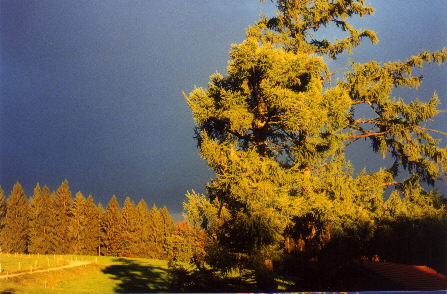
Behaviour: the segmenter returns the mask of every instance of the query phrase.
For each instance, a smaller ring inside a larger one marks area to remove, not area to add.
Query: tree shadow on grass
[[[160,267],[148,265],[137,261],[123,258],[117,258],[112,261],[119,263],[119,264],[110,265],[102,270],[103,273],[113,275],[112,279],[120,281],[114,290],[121,293],[130,292],[164,292],[169,291],[169,283],[167,270]]]

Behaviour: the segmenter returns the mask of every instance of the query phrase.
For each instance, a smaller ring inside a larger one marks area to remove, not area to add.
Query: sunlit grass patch
[[[31,273],[33,274],[27,274],[0,280],[0,292],[27,293],[44,293],[65,290],[59,287],[58,283],[62,281],[89,275],[98,271],[99,271],[99,266],[94,264],[87,265],[54,271]],[[78,290],[73,288],[70,292],[77,292]]]
[[[0,280],[0,293],[45,293],[62,292],[71,293],[75,292],[92,293],[135,292],[153,292],[168,291],[170,284],[169,275],[167,271],[168,261],[139,258],[132,258],[101,256],[52,255],[29,255],[1,254],[0,259],[10,273],[18,271],[18,262],[21,262],[21,267],[32,265],[36,258],[38,263],[50,259],[50,268],[68,264],[72,261],[86,261],[91,263],[75,267],[51,271],[35,272],[27,274]]]
[[[65,255],[52,255],[30,254],[12,254],[0,253],[0,275],[4,275],[13,273],[33,271],[40,269],[52,268],[53,267],[63,266],[69,264],[71,260],[74,260],[75,256]]]

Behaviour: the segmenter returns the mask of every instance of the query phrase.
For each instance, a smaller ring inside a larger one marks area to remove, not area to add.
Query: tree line
[[[199,231],[192,229],[185,222],[175,224],[167,208],[157,208],[154,204],[150,210],[143,199],[136,205],[128,196],[125,200],[122,208],[114,195],[105,209],[100,203],[96,205],[92,194],[85,198],[81,192],[77,192],[73,197],[67,179],[54,192],[47,187],[36,184],[32,196],[28,199],[20,183],[15,184],[7,200],[3,191],[0,186],[0,251],[8,253],[55,254],[76,254],[141,257],[161,259],[177,258],[179,260],[188,260],[194,251],[200,248],[200,235]]]

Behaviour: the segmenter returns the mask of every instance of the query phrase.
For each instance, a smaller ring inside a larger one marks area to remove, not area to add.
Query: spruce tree
[[[43,221],[39,223],[44,226],[40,228],[41,235],[43,240],[42,244],[42,248],[40,253],[46,254],[51,252],[51,241],[52,233],[51,218],[52,220],[51,211],[52,213],[51,206],[52,208],[51,192],[49,188],[45,185],[41,192],[41,204],[44,206],[41,213]]]
[[[1,222],[2,224],[2,220],[5,216],[6,212],[6,204],[5,200],[4,191],[0,185],[0,230],[2,229]]]
[[[48,249],[47,253],[52,254],[61,253],[60,247],[62,242],[59,233],[60,215],[59,207],[57,199],[57,196],[55,192],[51,192],[49,199],[48,208],[49,212],[48,219],[48,232],[49,238],[47,239]]]
[[[148,246],[151,250],[147,253],[149,258],[154,258],[161,259],[163,254],[162,239],[162,231],[161,229],[163,225],[159,211],[156,205],[154,204],[149,212],[149,216],[148,220],[150,228],[148,238]]]
[[[4,227],[4,223],[6,212],[6,205],[4,193],[4,192],[0,185],[0,251],[1,253],[4,247],[3,245],[2,232],[2,231]]]
[[[44,232],[45,224],[47,221],[45,213],[46,212],[48,203],[44,202],[43,193],[40,187],[39,183],[37,183],[34,189],[33,195],[30,199],[30,211],[29,234],[29,242],[28,249],[29,253],[44,253],[45,241],[46,243]]]
[[[98,255],[98,249],[100,242],[100,229],[101,213],[96,205],[95,205],[93,196],[89,195],[86,201],[85,209],[86,223],[86,228],[85,243],[84,254],[91,255]]]
[[[175,228],[171,235],[168,238],[168,246],[169,244],[168,256],[169,260],[194,263],[195,265],[200,267],[202,265],[205,254],[204,249],[204,232],[198,230],[191,227],[188,222],[184,221],[175,224]]]
[[[151,215],[144,199],[141,199],[137,206],[138,219],[137,234],[137,241],[136,239],[138,251],[137,252],[137,256],[142,257],[150,257],[151,246],[150,241],[150,236],[153,235],[153,229],[150,224],[150,219]]]
[[[104,215],[105,215],[105,210],[101,203],[99,203],[96,210],[97,213],[99,218],[99,222],[100,226],[99,227],[98,246],[98,255],[104,255],[102,244],[103,232],[102,228]]]
[[[120,206],[117,199],[114,194],[109,202],[101,221],[101,251],[104,255],[115,256],[119,256],[123,247],[123,220]]]
[[[33,196],[30,200],[30,215],[29,238],[29,244],[28,249],[29,253],[38,253],[43,254],[54,253],[55,246],[53,243],[54,232],[56,224],[54,222],[53,206],[50,189],[46,186],[41,189],[39,184],[37,184],[34,190]]]
[[[88,221],[87,210],[87,205],[85,197],[83,196],[81,192],[77,192],[70,208],[70,223],[68,228],[70,239],[70,246],[69,253],[78,254],[84,253],[87,245],[87,236],[89,233],[87,225]]]
[[[53,200],[53,211],[55,214],[54,241],[55,248],[56,253],[63,254],[69,253],[71,249],[70,235],[69,231],[70,221],[70,212],[72,201],[71,193],[68,182],[66,179],[61,184],[56,191],[56,196]]]
[[[171,247],[169,243],[169,239],[172,233],[173,234],[175,229],[173,220],[167,208],[165,207],[158,209],[155,203],[149,213],[149,228],[150,226],[149,234],[149,246],[151,249],[149,255],[151,258],[166,259],[171,255],[169,251]]]
[[[175,229],[174,222],[167,208],[168,207],[163,207],[163,208],[159,210],[159,213],[160,227],[158,228],[159,240],[161,244],[163,251],[161,258],[162,259],[168,259],[170,255],[171,256],[174,254],[171,251],[172,248],[170,243],[169,243],[171,235],[173,234]]]
[[[27,253],[29,222],[29,204],[24,191],[20,183],[15,183],[6,203],[6,213],[4,219],[4,226],[1,232],[1,238],[3,246],[2,251],[13,253]]]
[[[374,31],[356,29],[348,19],[353,16],[363,17],[373,14],[373,9],[362,0],[346,1],[314,0],[276,0],[277,14],[270,18],[263,15],[256,24],[248,28],[246,39],[240,44],[232,45],[227,75],[212,74],[207,89],[197,88],[185,97],[192,111],[200,153],[214,171],[216,177],[208,183],[206,196],[191,192],[185,205],[190,222],[206,228],[211,241],[208,247],[208,262],[224,270],[239,267],[248,267],[256,269],[258,283],[273,281],[264,277],[266,261],[278,259],[286,252],[296,252],[311,259],[321,257],[320,251],[341,240],[334,248],[357,249],[344,251],[340,254],[365,254],[368,246],[363,246],[372,239],[377,228],[388,221],[384,216],[389,215],[395,224],[398,217],[393,211],[392,202],[400,198],[407,218],[431,218],[437,222],[445,221],[445,207],[432,204],[439,201],[438,196],[426,189],[423,183],[433,184],[435,180],[445,176],[447,164],[447,151],[432,137],[432,132],[441,132],[427,128],[425,124],[438,114],[439,99],[436,93],[426,102],[392,97],[393,89],[401,87],[416,88],[422,83],[422,77],[414,75],[413,70],[427,63],[444,63],[447,59],[447,50],[432,52],[424,51],[403,61],[350,63],[341,81],[331,81],[331,72],[325,61],[345,52],[349,53],[366,39],[376,44],[378,40]],[[346,147],[362,139],[371,142],[372,151],[394,159],[393,165],[372,173],[362,172],[356,176],[345,155]],[[345,33],[345,38],[333,41],[318,38],[316,32],[331,24]],[[357,117],[358,108],[369,108],[367,117]],[[405,170],[409,176],[403,179],[396,177],[399,170]],[[392,197],[385,201],[387,187],[393,191]]]
[[[138,237],[138,212],[136,207],[133,201],[128,197],[126,197],[123,207],[122,211],[123,221],[123,232],[122,230],[123,245],[124,247],[121,255],[126,256],[136,256],[138,251],[138,241],[137,243]]]

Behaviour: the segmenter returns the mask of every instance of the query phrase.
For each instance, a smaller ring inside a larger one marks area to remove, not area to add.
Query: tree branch
[[[324,78],[322,82],[324,83],[326,80],[330,80],[328,81],[331,82],[331,77],[341,70],[341,68],[340,68],[336,70],[325,77]]]
[[[415,127],[417,128],[428,131],[434,132],[445,135],[447,136],[447,133],[445,132],[444,132],[437,130],[423,127],[419,126]]]
[[[385,187],[393,185],[397,186],[401,186],[402,184],[398,182],[394,181],[392,182],[390,182],[384,183],[380,185],[375,184],[372,186],[366,186],[364,190],[367,190],[372,188],[381,187]]]
[[[382,131],[384,132],[370,133],[363,134],[361,135],[348,137],[348,139],[357,139],[373,136],[378,136],[386,134],[390,132],[391,131]]]
[[[239,138],[240,139],[246,139],[246,136],[240,134],[234,131],[229,130],[231,129],[225,128],[226,131],[231,134]]]
[[[366,100],[361,100],[363,101],[356,101],[351,103],[351,105],[355,105],[370,102]]]

